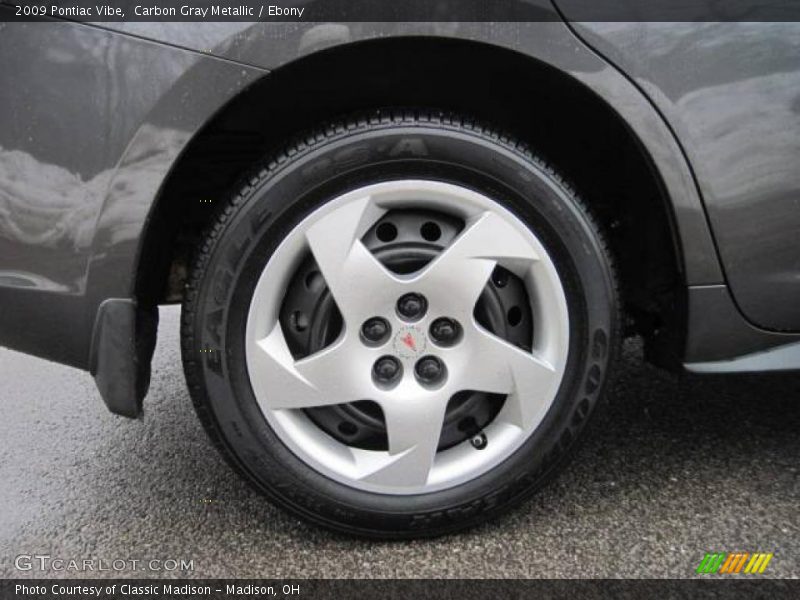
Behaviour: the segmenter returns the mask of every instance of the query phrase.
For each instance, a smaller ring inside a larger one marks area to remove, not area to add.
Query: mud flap
[[[99,307],[94,325],[90,357],[90,369],[102,398],[111,412],[128,417],[135,418],[142,414],[142,403],[149,387],[151,358],[155,347],[158,318],[158,307],[143,309],[132,299],[112,299],[104,301]]]

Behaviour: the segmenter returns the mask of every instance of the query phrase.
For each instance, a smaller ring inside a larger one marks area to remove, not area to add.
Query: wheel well
[[[637,331],[649,337],[674,340],[668,344],[658,344],[661,363],[674,361],[685,318],[680,256],[669,203],[654,166],[638,140],[617,113],[589,89],[564,73],[519,53],[481,43],[440,38],[405,37],[355,43],[309,55],[272,72],[236,97],[194,137],[164,184],[143,239],[136,288],[137,298],[144,306],[181,300],[187,267],[204,230],[224,204],[232,187],[256,161],[307,128],[349,112],[391,106],[419,106],[468,114],[508,131],[525,141],[572,182],[601,221],[617,263],[629,331]]]

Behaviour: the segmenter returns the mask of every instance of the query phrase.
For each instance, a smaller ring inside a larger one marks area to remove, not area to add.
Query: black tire
[[[231,465],[272,502],[315,523],[347,533],[380,538],[402,538],[439,535],[472,526],[509,509],[531,495],[565,461],[597,405],[617,356],[620,326],[618,293],[609,253],[595,222],[570,185],[522,144],[487,127],[459,117],[424,111],[378,111],[330,124],[302,138],[263,164],[236,192],[199,247],[186,290],[182,319],[183,365],[195,408],[211,439]],[[496,468],[462,485],[426,494],[397,496],[376,494],[348,487],[319,474],[294,455],[275,435],[257,405],[244,364],[244,331],[249,299],[266,260],[291,228],[324,201],[363,184],[409,176],[449,181],[476,189],[505,205],[533,230],[552,256],[566,294],[570,320],[570,345],[565,375],[556,398],[541,425],[519,449]]]

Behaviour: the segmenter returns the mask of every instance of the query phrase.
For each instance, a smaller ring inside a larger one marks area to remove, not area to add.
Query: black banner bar
[[[738,598],[778,600],[796,598],[800,595],[800,581],[767,579],[756,576],[742,576],[738,578],[723,579],[714,577],[685,580],[284,580],[181,580],[25,579],[0,581],[0,599],[5,600],[71,600],[114,599],[162,600],[175,599],[235,600],[244,599],[297,599],[388,600],[397,599],[432,600],[440,598],[467,600],[510,600],[543,597],[567,600],[586,599],[629,599],[634,600],[654,598],[662,600],[694,598],[723,599]]]
[[[0,20],[34,21],[50,18],[87,22],[327,22],[528,22],[560,20],[562,16],[571,21],[624,21],[628,22],[689,21],[800,21],[800,1],[796,0],[283,0],[0,0],[9,10],[0,11]]]

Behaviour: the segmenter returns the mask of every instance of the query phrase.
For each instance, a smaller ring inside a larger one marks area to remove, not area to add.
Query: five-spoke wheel
[[[383,493],[412,494],[447,488],[476,477],[512,454],[538,425],[555,397],[565,367],[569,333],[569,321],[565,297],[554,265],[539,240],[518,218],[489,197],[461,186],[426,180],[398,180],[361,187],[334,199],[311,214],[291,232],[266,265],[253,295],[247,327],[247,368],[259,406],[283,442],[322,473],[357,488]],[[300,359],[292,354],[284,329],[293,323],[280,321],[278,308],[283,304],[285,289],[274,284],[291,275],[291,266],[302,264],[306,253],[310,253],[343,321],[337,337],[329,344]],[[367,232],[386,223],[401,229],[404,213],[433,208],[429,223],[438,212],[460,224],[452,240],[416,271],[398,273],[363,243]],[[521,283],[525,310],[532,312],[535,331],[530,348],[521,348],[489,330],[476,319],[476,306],[498,268]],[[378,405],[387,436],[385,449],[366,449],[332,437],[311,419],[305,409],[358,402],[367,400]],[[468,441],[478,432],[465,430],[461,442],[441,450],[440,439],[451,401],[467,391],[503,396],[500,412],[482,427],[486,450],[478,453]]]
[[[274,503],[318,524],[355,534],[394,538],[445,533],[473,525],[524,500],[564,463],[599,400],[618,342],[616,285],[606,246],[587,210],[569,186],[519,142],[456,116],[422,111],[377,111],[325,126],[261,165],[234,195],[199,247],[186,288],[182,324],[184,366],[192,397],[204,427],[230,464]]]

